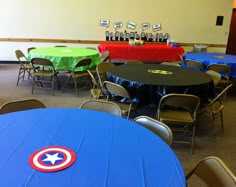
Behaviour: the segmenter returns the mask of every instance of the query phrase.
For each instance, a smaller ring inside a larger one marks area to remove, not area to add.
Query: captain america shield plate
[[[29,163],[31,166],[33,168],[39,171],[46,172],[53,172],[65,169],[73,164],[76,158],[76,154],[72,150],[65,147],[57,146],[50,146],[43,148],[36,151],[31,155],[29,159]]]

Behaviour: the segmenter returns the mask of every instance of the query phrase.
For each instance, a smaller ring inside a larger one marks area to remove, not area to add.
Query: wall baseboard
[[[99,44],[104,42],[109,43],[127,43],[127,41],[113,41],[95,40],[83,40],[65,39],[55,39],[37,38],[0,38],[0,41],[7,42],[33,42],[50,43],[70,43],[87,44]],[[222,47],[224,48],[228,45],[226,44],[219,44],[201,43],[192,43],[176,42],[179,43],[182,47],[187,46],[192,46],[196,44],[206,45],[209,47]],[[153,43],[164,43],[162,42],[150,42]]]

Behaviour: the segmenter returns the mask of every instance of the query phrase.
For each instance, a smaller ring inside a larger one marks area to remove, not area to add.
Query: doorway
[[[231,20],[229,33],[227,45],[226,50],[226,54],[229,54],[236,55],[236,36],[235,38],[236,34],[236,8],[234,8],[232,12],[232,15]]]

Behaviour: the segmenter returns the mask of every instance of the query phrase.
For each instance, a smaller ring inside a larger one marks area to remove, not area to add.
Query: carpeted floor
[[[236,133],[236,118],[234,117],[236,109],[236,90],[234,86],[229,92],[226,98],[225,102],[224,119],[225,130],[223,133],[218,131],[215,141],[209,135],[209,123],[203,118],[198,118],[198,126],[196,134],[195,149],[193,154],[190,154],[190,149],[188,145],[173,144],[172,148],[178,156],[181,161],[186,173],[201,159],[207,156],[212,155],[220,157],[229,167],[236,175],[236,141],[235,137]],[[78,107],[85,101],[89,99],[89,89],[83,89],[79,91],[79,96],[75,97],[75,91],[73,87],[67,89],[62,93],[56,90],[54,96],[51,96],[49,92],[45,91],[41,92],[36,92],[32,96],[31,91],[31,80],[27,80],[20,82],[19,86],[16,86],[16,83],[18,71],[18,64],[0,64],[0,104],[8,100],[27,98],[35,98],[41,101],[48,107],[65,107],[74,108]],[[147,115],[149,114],[154,115],[155,111],[155,108],[147,106],[138,111],[138,115]],[[189,186],[201,186],[197,179],[193,179]],[[64,81],[63,74],[59,78]],[[215,122],[219,125],[219,119]]]

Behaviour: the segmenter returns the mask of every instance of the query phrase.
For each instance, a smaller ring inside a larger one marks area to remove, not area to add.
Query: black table
[[[181,92],[184,90],[189,89],[188,93],[194,94],[198,96],[203,99],[207,99],[209,95],[212,97],[215,95],[213,93],[209,94],[209,84],[213,83],[210,76],[203,72],[198,71],[190,69],[173,66],[164,65],[156,64],[130,64],[117,66],[113,68],[109,71],[108,78],[109,80],[117,83],[122,85],[131,91],[131,96],[137,96],[136,93],[141,90],[136,89],[142,89],[141,91],[151,90],[151,92],[158,87],[163,86],[167,92]],[[144,97],[153,97],[153,93],[151,96],[149,93],[149,96]],[[153,102],[150,98],[148,102]]]

